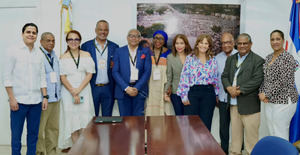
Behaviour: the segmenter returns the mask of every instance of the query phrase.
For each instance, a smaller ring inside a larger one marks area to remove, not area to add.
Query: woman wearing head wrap
[[[168,36],[164,31],[160,30],[157,30],[153,35],[153,44],[151,50],[152,69],[151,76],[149,82],[149,96],[146,103],[146,115],[149,116],[156,116],[160,115],[171,114],[171,111],[172,107],[170,103],[171,102],[165,102],[164,99],[164,86],[167,80],[166,74],[167,60],[166,58],[171,51],[166,46],[168,38]]]

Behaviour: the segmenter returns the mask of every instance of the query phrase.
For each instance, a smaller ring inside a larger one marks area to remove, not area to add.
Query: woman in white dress
[[[61,81],[63,85],[61,92],[62,96],[60,107],[60,111],[59,142],[58,141],[59,148],[63,149],[70,148],[76,141],[79,137],[82,131],[94,115],[94,109],[92,96],[91,92],[91,88],[89,82],[91,79],[93,73],[95,73],[94,67],[94,63],[89,53],[84,51],[80,50],[81,36],[78,31],[72,30],[66,35],[66,40],[68,47],[66,51],[62,56],[60,60],[60,67]]]

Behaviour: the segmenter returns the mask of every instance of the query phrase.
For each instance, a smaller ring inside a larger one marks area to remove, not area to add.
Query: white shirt
[[[218,68],[218,77],[219,83],[218,81],[219,91],[219,100],[222,102],[227,102],[227,94],[224,90],[224,88],[221,80],[221,76],[223,72],[227,58],[227,55],[222,51],[223,52],[219,53],[216,57]],[[229,54],[232,55],[238,52],[237,50],[233,49],[233,51]]]
[[[241,65],[248,55],[248,53],[245,55],[241,57],[238,53],[238,61],[236,65],[238,69],[237,70],[235,73],[233,82],[232,86],[237,86],[237,77],[241,67]],[[231,98],[230,103],[232,105],[237,105],[237,98]]]
[[[137,52],[138,47],[136,48],[132,51],[130,49],[128,45],[128,47],[130,56],[129,56],[130,70],[131,71],[133,70],[136,69],[136,60],[134,64],[132,64],[132,62],[133,61],[134,62]],[[135,80],[133,80],[131,74],[130,76],[130,82],[135,82]],[[131,55],[132,61],[131,60],[130,57]],[[131,72],[130,73],[133,74]]]
[[[18,103],[27,104],[38,104],[42,101],[42,97],[41,88],[45,88],[47,87],[45,71],[43,57],[43,53],[39,51],[39,48],[35,47],[30,52],[28,47],[23,42],[18,45],[14,46],[10,48],[6,51],[5,63],[4,72],[4,87],[12,87],[13,93]]]

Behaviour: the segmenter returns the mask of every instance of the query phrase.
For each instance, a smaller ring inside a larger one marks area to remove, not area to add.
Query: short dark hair
[[[270,34],[270,38],[272,35],[272,34],[277,32],[277,34],[278,32],[284,41],[284,34],[281,30],[275,29],[277,30],[273,30]]]
[[[38,28],[36,24],[32,23],[27,23],[23,26],[22,31],[22,33],[24,33],[27,27],[30,26],[37,28],[36,29],[37,34],[38,32]]]
[[[109,24],[106,20],[103,19],[99,20],[96,24],[96,28],[98,24],[102,22],[107,24],[109,27]]]

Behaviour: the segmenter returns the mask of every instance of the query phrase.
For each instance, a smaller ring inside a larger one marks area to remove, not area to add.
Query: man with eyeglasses
[[[59,101],[61,96],[60,92],[61,86],[60,77],[59,64],[59,60],[53,50],[55,45],[55,39],[54,35],[50,32],[44,32],[41,36],[41,41],[40,39],[41,46],[39,49],[43,56],[46,75],[47,85],[47,92],[49,97],[48,102],[48,107],[46,111],[42,111],[40,123],[38,140],[37,145],[37,150],[36,155],[56,155],[57,145],[58,141],[59,125]]]
[[[234,47],[234,38],[232,34],[227,32],[226,32],[222,34],[221,38],[222,48],[222,52],[217,55],[216,57],[218,68],[218,78],[219,82],[218,84],[220,91],[219,89],[218,103],[220,120],[219,125],[220,126],[219,131],[220,138],[221,142],[221,146],[223,150],[226,154],[228,154],[229,140],[229,136],[230,116],[230,111],[227,105],[227,94],[224,90],[223,86],[221,82],[221,75],[222,75],[227,57],[228,57],[236,53],[237,53],[237,51]]]
[[[5,59],[4,76],[4,85],[9,98],[10,111],[11,143],[12,155],[21,155],[21,140],[25,119],[27,123],[27,155],[35,155],[36,151],[36,145],[38,138],[41,111],[47,109],[48,103],[47,87],[43,56],[39,49],[34,45],[38,34],[38,27],[33,23],[28,23],[23,26],[22,33],[22,42],[9,48],[7,51]]]
[[[115,82],[112,76],[113,57],[115,50],[120,47],[115,43],[107,39],[109,32],[109,23],[105,20],[99,20],[96,25],[95,31],[96,35],[96,38],[88,41],[82,45],[81,49],[90,53],[95,64],[96,73],[94,73],[90,82],[94,104],[95,112],[95,116],[99,116],[100,103],[101,107],[102,116],[112,116],[112,112],[114,103],[114,92]]]
[[[148,95],[148,83],[151,73],[151,63],[150,52],[148,48],[143,48],[138,46],[141,40],[141,36],[140,32],[136,29],[131,29],[128,33],[127,38],[128,44],[116,50],[114,58],[113,57],[114,63],[113,70],[112,74],[116,82],[115,96],[118,100],[119,111],[121,116],[140,116],[144,115],[144,108],[145,100]]]
[[[227,58],[224,70],[221,77],[223,86],[228,94],[227,102],[230,107],[230,111],[232,130],[232,139],[230,151],[230,154],[236,155],[237,154],[241,154],[241,150],[244,138],[245,149],[247,154],[251,154],[253,147],[257,143],[258,139],[258,135],[260,123],[260,101],[258,97],[259,88],[263,80],[263,68],[264,60],[259,56],[253,52],[251,50],[252,43],[250,35],[243,33],[238,36],[237,45],[238,53],[235,54]]]

